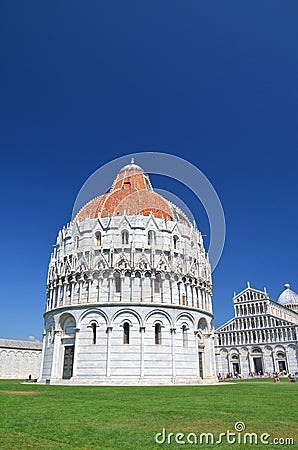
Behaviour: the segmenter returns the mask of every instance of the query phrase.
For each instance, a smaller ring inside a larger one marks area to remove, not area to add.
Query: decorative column
[[[113,296],[115,291],[114,286],[113,280],[114,280],[113,272],[111,271],[108,278],[108,302],[110,302],[114,300]]]
[[[90,300],[90,296],[91,290],[93,279],[92,273],[91,272],[88,276],[88,288],[87,301],[89,304]]]
[[[106,364],[106,377],[110,377],[110,366],[111,348],[111,333],[113,328],[112,326],[108,326],[107,329],[107,347]]]
[[[198,308],[199,308],[199,302],[198,291],[198,287],[196,283],[195,288],[195,307]]]
[[[141,339],[141,347],[140,364],[140,378],[142,379],[144,376],[144,339],[145,327],[143,326],[140,327]]]
[[[144,301],[143,297],[144,283],[145,276],[143,271],[142,270],[140,281],[140,301],[142,302]]]
[[[82,293],[82,289],[84,281],[85,281],[84,276],[85,275],[81,274],[79,280],[79,296],[78,301],[79,305],[81,303]]]
[[[162,304],[164,301],[164,292],[165,280],[164,273],[162,273],[160,277],[160,300]]]
[[[175,355],[175,338],[176,328],[172,328],[170,329],[171,333],[171,342],[172,360],[172,383],[175,383],[176,373]]]
[[[54,347],[52,357],[52,365],[51,378],[54,380],[61,379],[62,377],[59,368],[60,370],[61,364],[61,357],[60,353],[61,341],[62,330],[54,330],[54,344],[53,342]]]
[[[179,281],[177,282],[178,296],[178,305],[181,305],[181,281]]]
[[[125,276],[123,272],[121,272],[120,279],[120,302],[124,300],[124,288]]]
[[[49,286],[47,284],[46,293],[46,311],[48,311],[50,307],[50,303],[48,302],[50,302],[49,295],[50,294],[49,290]]]
[[[132,270],[131,275],[131,286],[130,301],[133,302],[134,300],[134,286],[135,274]]]
[[[188,306],[189,306],[189,282],[187,277],[185,284],[184,282],[185,299],[185,305]]]
[[[194,331],[195,337],[195,346],[196,362],[196,366],[197,378],[201,378],[200,375],[200,371],[199,354],[199,343],[200,335],[198,331]]]
[[[155,278],[156,280],[155,274],[153,271],[151,274],[151,301],[154,302],[155,298]]]
[[[154,281],[155,277],[152,273],[151,271],[150,282],[150,298],[152,304],[154,300]]]
[[[57,299],[56,306],[59,307],[61,302],[61,291],[62,283],[62,279],[59,277],[57,285]]]
[[[102,271],[99,275],[98,280],[98,289],[97,298],[97,302],[100,302],[100,292],[103,281]]]
[[[66,293],[68,284],[67,275],[64,279],[63,284],[63,293],[62,306],[65,306],[66,302]]]
[[[170,303],[172,304],[174,303],[173,294],[173,280],[172,275],[169,280],[169,284],[170,296]]]
[[[42,353],[40,369],[39,380],[43,379],[42,378],[43,372],[43,365],[45,352],[46,342],[46,337],[47,335],[45,331],[42,335],[43,337]]]
[[[56,293],[57,291],[56,289],[57,283],[55,279],[53,282],[52,298],[52,309],[56,307]]]
[[[267,343],[271,343],[271,334],[269,329],[267,329],[266,331],[266,335],[265,333]]]
[[[251,350],[248,350],[248,359],[249,371],[252,375],[253,371],[252,369],[253,365],[252,357],[250,351]]]
[[[273,368],[274,373],[276,370],[275,357],[274,353],[275,353],[273,349],[271,354],[272,358]]]
[[[229,349],[228,351],[227,357],[228,367],[228,373],[232,373],[231,366],[230,351]]]
[[[290,364],[289,352],[287,348],[285,351],[285,352],[286,368],[289,373],[292,373],[291,369]]]
[[[76,377],[77,373],[77,364],[78,360],[77,355],[79,346],[78,344],[79,340],[78,336],[80,329],[81,328],[75,328],[74,345],[74,349],[73,366],[73,371],[72,378]]]
[[[239,370],[240,368],[240,373],[243,375],[248,375],[249,370],[248,355],[245,351],[243,351],[243,350],[239,352],[239,361],[240,365]]]
[[[73,304],[74,296],[74,287],[76,282],[76,278],[74,274],[71,279],[71,295],[70,302],[71,306]]]
[[[51,310],[53,306],[52,303],[53,293],[53,289],[52,282],[50,282],[49,287],[49,308],[47,309]]]
[[[263,375],[266,371],[267,373],[267,367],[266,354],[265,350],[262,351],[262,355],[263,371]]]
[[[208,297],[207,295],[208,299],[208,312],[211,312],[212,314],[212,307],[211,294],[212,293],[208,292]]]

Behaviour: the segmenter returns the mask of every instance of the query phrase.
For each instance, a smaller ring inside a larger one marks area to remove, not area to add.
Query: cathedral
[[[46,308],[45,312],[41,369],[41,381],[49,380],[54,383],[94,384],[176,384],[212,383],[216,381],[211,271],[201,232],[178,207],[155,192],[147,175],[133,160],[119,171],[109,191],[93,199],[83,206],[70,223],[59,231],[48,269]]]
[[[284,373],[293,373],[298,372],[298,345],[297,341],[298,327],[298,294],[291,290],[289,284],[285,283],[285,289],[279,297],[277,302],[271,299],[266,290],[262,291],[251,288],[249,282],[247,288],[238,294],[235,294],[233,298],[235,317],[217,329],[215,333],[215,347],[217,371],[223,376],[228,374],[235,375],[241,374],[241,376],[268,375],[273,372]]]

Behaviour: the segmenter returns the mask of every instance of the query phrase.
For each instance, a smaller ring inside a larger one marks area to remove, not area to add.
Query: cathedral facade
[[[69,224],[59,231],[56,244],[49,263],[41,371],[41,381],[50,380],[57,383],[98,384],[162,384],[214,382],[216,377],[212,304],[212,289],[211,272],[201,233],[179,208],[154,192],[147,174],[133,161],[120,170],[109,192],[92,200],[83,207]]]
[[[245,377],[257,374],[262,375],[276,372],[293,373],[298,372],[298,344],[297,340],[298,328],[298,295],[290,289],[290,285],[286,284],[285,289],[279,297],[277,302],[271,299],[266,291],[251,289],[249,282],[247,288],[233,297],[235,317],[217,329],[215,333],[215,348],[217,372],[222,375],[231,374],[240,374]]]

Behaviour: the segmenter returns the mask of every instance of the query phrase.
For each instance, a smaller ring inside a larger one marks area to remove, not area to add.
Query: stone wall
[[[31,375],[32,379],[39,378],[40,373],[42,354],[42,342],[21,341],[17,340],[0,339],[0,379],[27,379]]]

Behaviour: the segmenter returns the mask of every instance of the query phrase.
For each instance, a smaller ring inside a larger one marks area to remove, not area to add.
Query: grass
[[[211,386],[118,387],[92,386],[85,387],[67,386],[23,385],[13,380],[0,380],[0,448],[4,450],[23,449],[104,449],[121,450],[169,448],[233,449],[251,447],[256,445],[229,444],[224,440],[222,444],[183,445],[174,443],[158,445],[154,439],[156,434],[164,428],[169,432],[197,433],[209,432],[218,435],[227,430],[234,431],[234,423],[241,420],[246,426],[245,432],[264,433],[270,434],[269,442],[274,438],[292,437],[298,444],[297,417],[297,384],[283,380],[278,384],[266,379],[228,383]],[[268,448],[268,445],[258,443],[257,448]],[[274,445],[273,448],[287,448],[287,445]],[[298,448],[296,443],[290,448]]]

